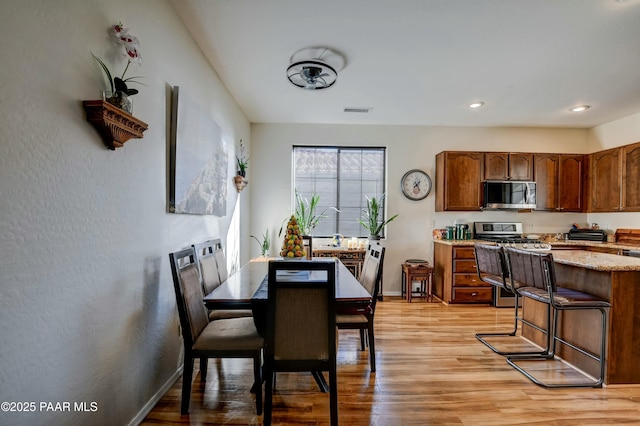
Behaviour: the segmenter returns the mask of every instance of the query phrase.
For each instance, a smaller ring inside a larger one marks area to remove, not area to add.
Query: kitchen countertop
[[[572,246],[581,247],[595,247],[619,250],[640,250],[640,246],[625,243],[607,242],[579,241],[577,240],[565,240],[567,241],[549,242],[544,242],[553,246],[564,247],[568,247]],[[455,246],[472,246],[476,243],[494,244],[484,240],[434,240],[433,241],[438,243]],[[535,239],[530,241],[534,243]]]
[[[619,271],[640,271],[640,258],[582,250],[553,250],[554,246],[600,247],[614,249],[638,249],[638,247],[626,244],[606,243],[602,243],[583,241],[551,242],[553,259],[557,263],[600,271],[606,271],[610,272]],[[472,246],[476,243],[494,244],[493,243],[481,240],[433,240],[437,243],[454,246]]]

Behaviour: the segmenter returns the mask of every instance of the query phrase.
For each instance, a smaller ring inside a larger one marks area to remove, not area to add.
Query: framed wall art
[[[229,150],[230,142],[221,128],[205,110],[181,91],[178,86],[174,86],[172,96],[171,130],[170,143],[169,197],[168,210],[173,213],[225,216],[227,199]]]

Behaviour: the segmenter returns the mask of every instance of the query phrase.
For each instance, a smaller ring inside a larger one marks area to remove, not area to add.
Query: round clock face
[[[421,200],[427,197],[431,190],[432,184],[430,177],[423,171],[418,169],[414,169],[405,173],[401,181],[401,186],[403,194],[410,200]]]

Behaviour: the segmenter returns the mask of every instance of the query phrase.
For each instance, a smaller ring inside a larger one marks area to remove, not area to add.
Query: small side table
[[[411,303],[412,298],[419,298],[431,301],[433,297],[432,289],[433,279],[433,267],[430,266],[428,261],[419,259],[407,259],[402,265],[402,296],[406,296],[408,302]],[[413,291],[412,286],[414,281],[420,282],[420,288],[418,292]]]

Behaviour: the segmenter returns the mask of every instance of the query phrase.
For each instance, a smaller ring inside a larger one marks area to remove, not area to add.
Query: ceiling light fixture
[[[328,88],[334,85],[337,80],[337,71],[341,69],[344,65],[344,57],[339,53],[328,48],[323,47],[321,48],[308,48],[302,49],[294,54],[290,59],[291,63],[287,69],[287,78],[294,86],[309,90],[319,90]]]
[[[474,102],[469,105],[469,108],[476,109],[482,107],[484,104],[484,102]]]
[[[576,106],[571,108],[570,111],[573,112],[582,112],[590,108],[590,106],[588,105],[579,105],[581,106]]]

